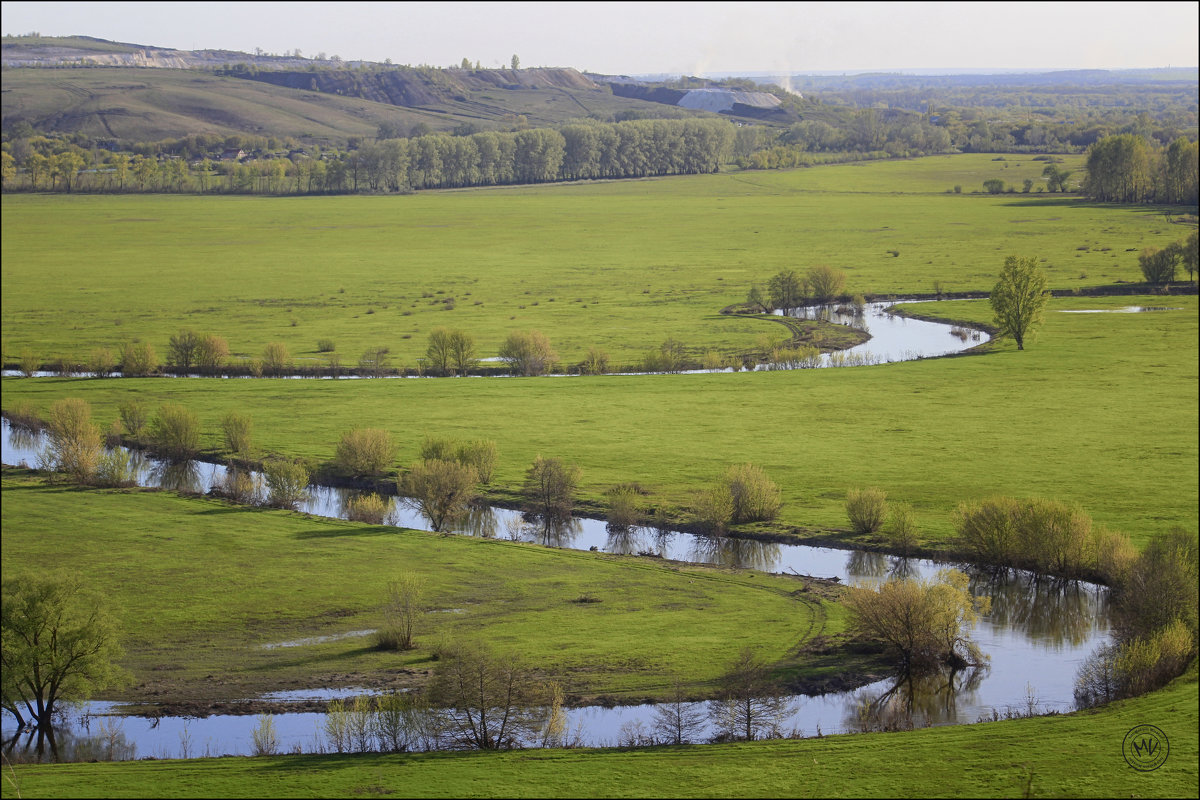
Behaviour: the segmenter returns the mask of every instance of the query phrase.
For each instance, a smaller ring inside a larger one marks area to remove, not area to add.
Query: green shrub
[[[419,451],[419,459],[424,460],[440,460],[447,461],[454,460],[456,445],[453,440],[426,436],[422,442]]]
[[[92,349],[88,363],[88,370],[98,377],[108,377],[115,369],[115,358],[111,350],[106,347]]]
[[[267,344],[263,351],[262,362],[262,370],[265,374],[276,375],[282,375],[291,363],[289,351],[285,343],[276,341]]]
[[[40,430],[44,424],[41,417],[32,401],[21,400],[13,403],[7,412],[8,419],[13,426],[33,431]]]
[[[623,531],[628,530],[636,526],[639,521],[639,496],[637,492],[627,487],[614,487],[608,494],[607,527],[612,530]]]
[[[860,534],[874,533],[882,526],[887,515],[886,493],[877,488],[867,488],[865,489],[852,489],[847,492],[845,507],[848,518],[854,531]]]
[[[232,410],[224,418],[222,422],[222,430],[227,451],[236,456],[249,457],[251,453],[251,442],[252,422],[250,416]]]
[[[148,421],[148,411],[144,403],[136,399],[131,399],[121,403],[118,408],[121,421],[126,431],[135,441],[140,442]]]
[[[263,464],[263,474],[268,494],[267,501],[269,505],[282,508],[294,508],[306,498],[306,492],[310,479],[310,472],[303,462],[280,459],[272,459]]]
[[[558,356],[551,346],[547,337],[540,331],[512,331],[501,346],[498,355],[508,366],[514,375],[523,376],[537,376],[552,371]]]
[[[427,436],[422,442],[419,451],[419,458],[423,461],[453,461],[474,469],[479,483],[486,484],[491,481],[498,458],[498,450],[493,440],[476,440],[465,442],[458,442],[454,440]]]
[[[478,480],[477,474],[473,468],[455,461],[432,459],[415,463],[398,481],[398,490],[409,499],[409,503],[420,511],[430,521],[433,531],[442,531],[452,521],[464,515],[475,497]]]
[[[898,550],[902,556],[907,557],[918,544],[918,537],[915,516],[912,506],[907,503],[892,503],[890,507],[890,512],[884,527],[885,532],[892,546]]]
[[[32,377],[40,367],[40,359],[36,357],[30,349],[24,347],[19,356],[19,369],[25,377]]]
[[[722,482],[712,487],[697,493],[692,503],[691,516],[694,523],[705,533],[711,535],[720,535],[725,532],[733,517],[733,499],[728,486]]]
[[[995,497],[978,501],[960,503],[953,516],[959,543],[973,561],[977,563],[997,565],[1016,565],[1018,539],[1016,529],[1016,519],[1018,515],[1018,503],[1015,499],[1006,497]]]
[[[123,488],[136,485],[137,472],[133,465],[130,451],[123,448],[115,448],[105,451],[99,461],[96,472],[95,482],[98,486],[114,488]]]
[[[415,634],[418,621],[423,611],[422,602],[425,586],[425,580],[415,573],[407,572],[388,584],[383,610],[383,623],[375,636],[377,649],[388,650],[411,650],[415,645]]]
[[[317,342],[317,352],[326,353],[334,352],[336,348],[334,340],[328,339],[319,339]]]
[[[580,373],[586,375],[595,375],[606,374],[609,370],[609,363],[610,359],[609,354],[604,350],[594,346],[590,347],[587,355],[580,366]]]
[[[776,484],[768,478],[760,467],[748,463],[729,467],[724,478],[724,483],[728,488],[732,504],[732,523],[737,524],[772,520],[776,517],[781,506],[780,490]]]
[[[220,483],[213,487],[214,491],[234,502],[246,505],[257,505],[261,500],[261,486],[250,471],[230,466],[226,469]]]
[[[335,465],[344,473],[352,477],[378,477],[390,468],[396,459],[397,447],[394,443],[390,432],[381,429],[361,428],[349,431],[343,434],[336,448]]]
[[[493,476],[498,457],[498,450],[494,441],[488,440],[475,440],[458,444],[455,453],[455,460],[474,469],[479,483],[486,485],[490,483]]]
[[[1119,582],[1130,568],[1134,553],[1127,539],[1122,535],[1094,528],[1091,518],[1077,505],[1039,498],[1021,500],[1005,497],[996,497],[960,504],[953,516],[959,545],[974,563],[1022,568],[1069,578],[1101,577],[1110,582]]]
[[[203,373],[212,374],[216,372],[230,355],[228,344],[223,337],[210,334],[202,334],[197,341],[194,357],[196,368]]]
[[[391,502],[374,493],[352,495],[346,502],[344,508],[347,519],[354,521],[377,525],[381,525],[391,510]]]
[[[180,404],[174,403],[167,403],[162,405],[149,426],[149,436],[153,447],[158,454],[172,461],[185,461],[194,458],[199,448],[200,425],[197,415]]]
[[[95,477],[102,455],[102,446],[100,430],[92,421],[90,404],[79,398],[64,398],[53,403],[48,412],[46,421],[50,455],[56,471],[66,473],[79,482],[88,483]]]
[[[843,290],[846,278],[845,272],[826,265],[818,265],[811,268],[805,275],[805,283],[815,300],[827,301],[840,294]]]
[[[147,343],[126,343],[123,348],[122,357],[122,374],[126,377],[146,376],[156,373],[158,369],[158,361],[153,346]]]
[[[556,458],[545,459],[539,454],[526,472],[523,490],[527,509],[531,513],[548,520],[561,520],[569,518],[573,508],[575,491],[582,470],[576,465],[569,465]]]
[[[1091,518],[1077,506],[1068,505],[1058,501],[1036,498],[1024,502],[1019,507],[1015,522],[1021,563],[1031,569],[1065,576],[1082,574],[1093,560],[1088,550],[1091,539]]]
[[[184,370],[189,369],[195,362],[195,353],[198,341],[197,335],[192,330],[182,330],[179,334],[171,336],[168,345],[168,364]]]

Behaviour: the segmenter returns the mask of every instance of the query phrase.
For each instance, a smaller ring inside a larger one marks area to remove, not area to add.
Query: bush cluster
[[[980,564],[1027,569],[1068,578],[1098,577],[1111,582],[1125,572],[1134,551],[1123,536],[1093,525],[1091,518],[1078,506],[1040,498],[1021,500],[1009,497],[994,497],[978,501],[961,503],[953,516],[959,544],[973,561]]]

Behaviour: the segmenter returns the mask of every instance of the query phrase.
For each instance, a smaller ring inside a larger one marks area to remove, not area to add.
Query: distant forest
[[[744,169],[792,168],[836,162],[963,152],[989,153],[1088,154],[1088,174],[1079,184],[1084,194],[1101,201],[1197,204],[1197,87],[1185,81],[1130,80],[1117,86],[1080,72],[1077,85],[1037,81],[1033,75],[1021,86],[1004,84],[1001,76],[812,78],[794,83],[805,95],[745,79],[714,81],[686,78],[660,84],[682,90],[700,85],[769,91],[779,98],[792,124],[763,124],[718,117],[677,117],[678,109],[664,104],[661,118],[610,120],[585,118],[552,127],[530,127],[518,116],[508,130],[477,130],[472,126],[438,133],[419,125],[406,132],[382,124],[375,138],[351,138],[343,144],[320,146],[272,136],[198,134],[152,142],[97,140],[78,134],[38,132],[25,120],[4,127],[1,159],[3,191],[276,194],[398,193],[427,189],[707,173],[732,165]],[[1046,188],[1065,190],[1050,173]]]

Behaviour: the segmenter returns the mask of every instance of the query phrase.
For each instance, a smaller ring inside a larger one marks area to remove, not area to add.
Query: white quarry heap
[[[761,108],[773,108],[780,105],[781,101],[771,93],[715,88],[689,90],[676,105],[687,108],[716,112],[731,110],[735,103]]]

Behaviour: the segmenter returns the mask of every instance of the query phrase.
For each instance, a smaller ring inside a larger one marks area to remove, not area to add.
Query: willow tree
[[[119,684],[125,679],[125,673],[116,663],[122,656],[115,629],[102,603],[85,588],[80,577],[73,574],[40,575],[28,573],[5,576],[0,604],[0,660],[3,668],[2,707],[14,717],[19,728],[31,723],[38,728],[40,746],[43,736],[48,736],[53,749],[52,717],[60,700],[85,700],[95,691]]]
[[[1023,350],[1025,340],[1035,326],[1041,323],[1045,305],[1049,296],[1046,276],[1038,265],[1036,257],[1009,256],[1005,262],[998,281],[992,291],[989,299],[994,312],[994,319],[1001,335],[1011,335],[1016,342],[1019,350]]]

